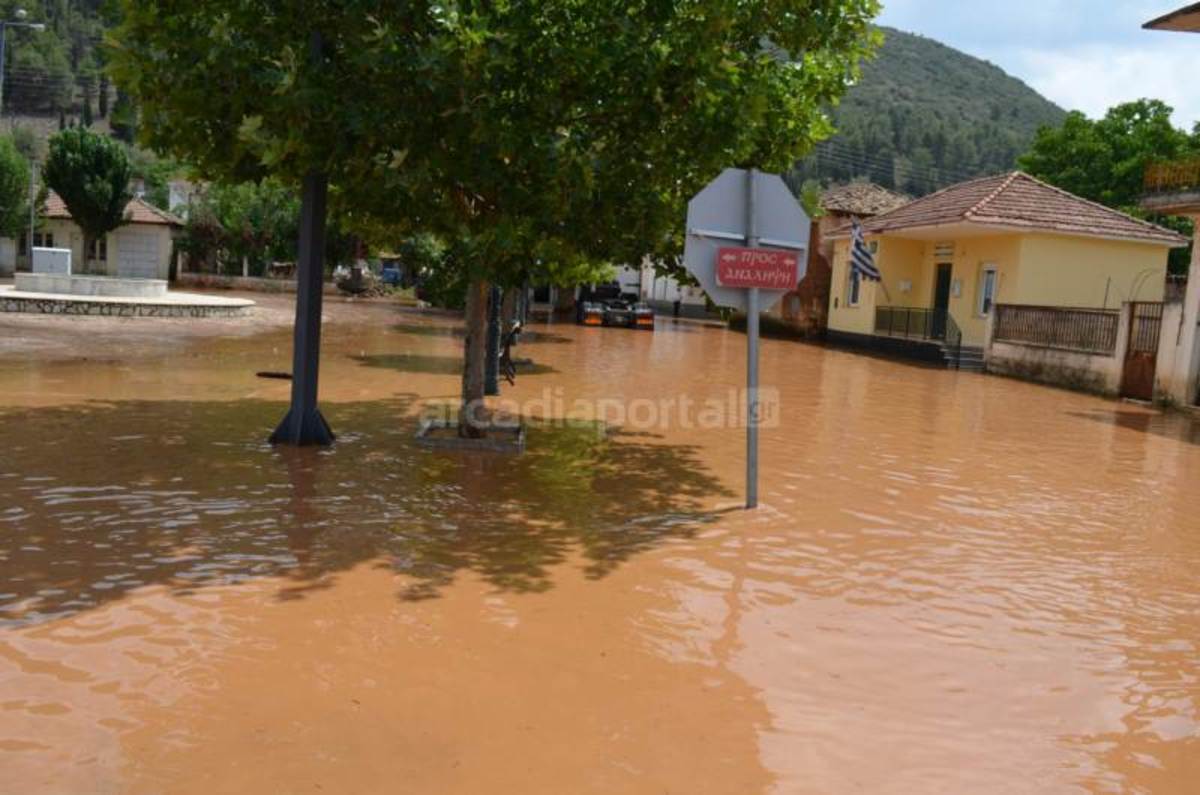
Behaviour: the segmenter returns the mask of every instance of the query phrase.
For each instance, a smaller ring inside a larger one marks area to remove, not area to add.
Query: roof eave
[[[1143,25],[1144,29],[1151,30],[1181,32],[1200,32],[1200,3],[1194,3],[1171,12],[1148,22]]]
[[[1191,242],[1181,236],[1154,238],[1064,229],[1054,227],[994,222],[983,222],[965,219],[943,223],[898,227],[880,230],[863,229],[865,237],[894,237],[904,239],[924,239],[918,236],[943,229],[966,226],[986,232],[994,232],[1006,234],[1047,234],[1071,237],[1082,237],[1176,248],[1187,247]],[[849,239],[850,235],[847,229],[826,235],[826,239],[837,240]]]

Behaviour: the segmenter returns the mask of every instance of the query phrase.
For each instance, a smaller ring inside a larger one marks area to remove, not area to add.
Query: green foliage
[[[832,129],[821,110],[842,93],[874,39],[866,24],[878,9],[875,0],[790,0],[599,3],[572,0],[532,3],[375,3],[317,0],[275,5],[239,0],[190,3],[126,0],[111,59],[114,77],[142,110],[144,142],[225,179],[242,180],[272,173],[293,184],[312,169],[329,174],[344,212],[377,215],[412,231],[425,231],[454,242],[474,277],[511,284],[528,274],[539,280],[570,279],[604,261],[634,261],[661,248],[667,231],[680,225],[685,199],[726,166],[753,164],[769,170],[783,169]],[[311,59],[309,36],[313,20],[320,20],[324,47]]]
[[[826,183],[866,178],[888,188],[918,196],[971,177],[1010,170],[1042,125],[1059,125],[1066,113],[993,65],[923,37],[883,27],[885,37],[875,59],[863,65],[862,79],[848,91],[833,114],[838,134],[799,166],[798,182],[811,177]]]
[[[1077,111],[1069,114],[1060,126],[1040,130],[1031,147],[1019,160],[1020,167],[1033,176],[1083,197],[1138,217],[1147,218],[1189,236],[1193,225],[1187,218],[1152,216],[1140,209],[1146,166],[1153,162],[1180,159],[1200,154],[1200,128],[1188,133],[1174,127],[1171,120],[1172,108],[1158,100],[1144,99],[1114,106],[1100,120],[1092,120]],[[1190,254],[1182,249],[1171,252],[1172,272],[1186,272]]]
[[[241,274],[244,260],[251,275],[261,275],[272,261],[295,261],[298,235],[299,201],[296,192],[273,180],[265,180],[261,183],[213,184],[191,205],[179,246],[195,263],[204,263],[220,272]]]
[[[132,144],[135,139],[135,130],[137,122],[137,110],[131,98],[119,89],[109,118],[112,135],[118,139],[128,144]]]
[[[16,238],[28,221],[28,207],[30,170],[28,162],[22,155],[12,138],[5,136],[0,138],[0,236]]]
[[[48,157],[43,169],[44,180],[63,200],[76,223],[83,231],[86,252],[91,243],[124,223],[126,206],[132,198],[129,187],[132,176],[132,170],[124,147],[116,141],[81,127],[71,127],[56,134],[50,139]]]
[[[40,160],[44,153],[45,145],[42,139],[28,126],[13,124],[11,132],[13,143],[22,156],[28,160]]]
[[[1078,112],[1070,113],[1060,127],[1041,129],[1029,150],[1020,158],[1020,166],[1030,174],[1077,194],[1112,207],[1135,208],[1142,194],[1145,169],[1150,162],[1177,159],[1200,153],[1200,130],[1191,134],[1174,127],[1171,121],[1172,108],[1157,100],[1144,99],[1115,106],[1101,119],[1093,121]]]
[[[38,3],[25,0],[0,0],[0,14],[5,19],[14,19],[18,7],[28,10],[28,22],[41,22],[47,26],[45,31],[39,32],[15,27],[8,32],[8,60],[5,77],[4,102],[6,111],[33,114],[52,114],[59,111],[71,111],[79,107],[80,97],[75,86],[93,87],[99,57],[98,46],[103,27],[98,0],[57,0],[53,2]]]
[[[815,220],[825,215],[825,211],[821,203],[823,190],[820,182],[814,179],[809,179],[802,183],[798,194],[798,198],[805,212],[810,218]]]
[[[169,184],[171,179],[179,175],[183,170],[179,164],[171,160],[157,157],[152,152],[134,147],[129,152],[131,167],[134,177],[142,179],[145,187],[144,200],[160,209],[171,211],[175,209],[170,206],[170,195]]]

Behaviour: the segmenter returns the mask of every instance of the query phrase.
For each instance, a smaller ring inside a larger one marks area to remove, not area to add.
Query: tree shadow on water
[[[390,369],[401,372],[427,374],[454,375],[461,375],[463,368],[463,360],[461,356],[420,354],[378,354],[355,356],[351,359],[367,367]],[[538,375],[557,373],[555,369],[547,365],[534,363],[523,365],[520,371],[521,375]]]
[[[8,443],[0,470],[0,627],[32,624],[99,607],[141,586],[160,585],[179,593],[271,576],[287,578],[278,597],[291,600],[335,584],[338,573],[367,562],[401,574],[400,598],[434,598],[461,573],[470,571],[501,590],[529,592],[551,588],[553,567],[578,557],[589,577],[603,577],[626,560],[673,537],[685,537],[714,516],[703,507],[728,491],[705,470],[694,448],[661,444],[653,439],[598,434],[592,426],[533,425],[526,455],[434,452],[414,443],[416,396],[323,407],[340,440],[329,449],[273,448],[264,441],[286,407],[259,401],[133,401],[0,411],[0,432]]]
[[[407,323],[398,323],[391,326],[392,330],[403,334],[424,337],[463,339],[466,333],[464,325],[442,325]],[[540,344],[568,344],[576,341],[570,337],[526,325],[521,332],[518,341],[518,345],[527,343]]]

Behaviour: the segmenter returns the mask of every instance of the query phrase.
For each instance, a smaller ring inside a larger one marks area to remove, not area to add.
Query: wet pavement
[[[328,308],[321,400],[340,442],[330,450],[271,449],[264,440],[283,412],[289,386],[254,373],[289,368],[290,332],[274,322],[225,335],[60,318],[36,332],[47,357],[9,344],[0,358],[0,793],[417,792],[812,792],[1195,792],[1200,776],[1200,426],[1189,418],[992,377],[933,370],[790,342],[764,341],[761,381],[778,392],[778,426],[762,433],[762,510],[740,512],[744,432],[733,424],[685,422],[685,400],[725,407],[744,379],[744,337],[715,328],[666,322],[655,332],[544,326],[518,350],[539,365],[504,394],[530,417],[529,452],[521,458],[424,450],[412,442],[418,416],[454,400],[460,342],[451,316],[333,301]],[[597,402],[628,413],[607,435],[586,419]]]

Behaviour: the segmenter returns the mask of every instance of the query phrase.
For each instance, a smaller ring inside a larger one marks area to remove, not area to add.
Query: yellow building
[[[73,273],[103,275],[136,278],[168,279],[175,232],[183,223],[173,215],[157,208],[139,198],[134,198],[126,207],[126,222],[94,245],[85,262],[83,232],[74,221],[61,198],[51,190],[48,196],[33,242],[35,247],[70,249]],[[29,270],[27,232],[20,237],[17,249],[17,268]]]
[[[962,182],[862,223],[865,237],[883,282],[861,280],[850,266],[850,229],[836,233],[828,326],[830,339],[872,347],[900,350],[895,340],[925,340],[934,346],[947,340],[960,341],[970,360],[986,342],[989,318],[996,303],[1075,308],[1116,308],[1126,301],[1162,301],[1169,249],[1187,245],[1186,239],[1172,231],[1088,201],[1018,172]]]

